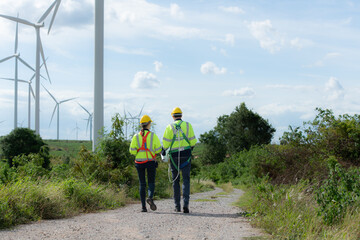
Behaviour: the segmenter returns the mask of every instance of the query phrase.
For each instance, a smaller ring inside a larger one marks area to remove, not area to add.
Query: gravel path
[[[119,209],[104,212],[82,215],[68,219],[56,220],[46,220],[37,222],[32,224],[22,225],[10,230],[0,231],[0,240],[17,239],[108,239],[115,240],[150,239],[163,240],[198,239],[202,240],[225,239],[244,239],[248,237],[263,236],[262,232],[251,227],[247,219],[238,216],[240,209],[230,205],[240,197],[243,192],[235,188],[233,194],[225,195],[217,194],[223,190],[217,188],[213,191],[191,195],[190,206],[190,214],[176,213],[173,210],[174,206],[172,198],[155,202],[159,210],[153,212],[148,208],[149,213],[140,213],[141,204],[131,204]]]

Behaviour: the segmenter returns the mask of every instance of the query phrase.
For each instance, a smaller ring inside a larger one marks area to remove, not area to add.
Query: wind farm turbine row
[[[49,26],[48,30],[48,34],[49,34],[55,19],[56,14],[61,3],[61,0],[55,0],[39,19],[38,21],[34,23],[24,19],[18,17],[14,17],[0,14],[0,17],[13,21],[17,22],[16,29],[18,29],[18,23],[33,27],[35,28],[36,36],[36,45],[35,60],[36,64],[35,69],[31,68],[27,63],[20,58],[15,57],[15,92],[14,123],[14,128],[18,127],[17,126],[17,97],[18,91],[17,87],[18,81],[17,65],[19,60],[24,64],[34,70],[35,74],[35,84],[36,82],[35,91],[35,132],[40,135],[40,55],[41,57],[49,80],[50,82],[50,77],[46,63],[42,44],[40,34],[40,28],[44,27],[44,22],[53,9],[54,10]],[[18,30],[16,30],[15,50],[15,54],[4,59],[1,61],[5,61],[17,55],[18,37]]]

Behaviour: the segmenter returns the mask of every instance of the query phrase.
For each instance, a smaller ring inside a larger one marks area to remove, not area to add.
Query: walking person
[[[157,208],[153,200],[155,187],[155,181],[156,169],[158,164],[155,159],[156,154],[160,153],[162,149],[159,138],[158,139],[157,135],[149,130],[151,126],[152,120],[148,115],[145,115],[140,119],[141,131],[133,136],[130,146],[130,153],[135,156],[135,164],[138,174],[140,187],[139,188],[140,196],[141,200],[142,208],[141,212],[147,212],[146,202],[150,205],[151,210],[155,211]],[[146,173],[147,171],[148,189],[148,196],[145,203],[146,193]]]
[[[162,152],[168,151],[169,156],[172,175],[174,196],[175,209],[176,213],[181,211],[181,205],[180,200],[181,196],[180,189],[180,171],[182,176],[183,182],[182,188],[183,194],[183,213],[189,213],[190,187],[190,179],[191,161],[192,151],[197,141],[191,124],[182,120],[182,112],[180,108],[176,106],[171,113],[173,118],[174,122],[168,125],[164,133],[163,138],[163,146],[165,150]]]

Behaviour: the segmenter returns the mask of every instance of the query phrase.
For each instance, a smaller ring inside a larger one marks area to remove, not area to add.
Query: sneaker
[[[174,210],[176,212],[181,212],[181,211],[180,207],[178,207],[176,206]]]
[[[155,211],[157,208],[155,204],[156,203],[154,203],[152,198],[148,198],[147,201],[147,202],[150,206],[150,209],[153,211]]]
[[[183,207],[183,213],[189,213],[189,208],[187,207]]]
[[[147,212],[147,208],[142,208],[141,212]]]

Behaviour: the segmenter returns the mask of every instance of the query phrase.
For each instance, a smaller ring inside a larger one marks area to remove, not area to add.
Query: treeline
[[[129,201],[139,199],[139,189],[137,172],[134,166],[134,158],[129,153],[129,142],[124,139],[124,123],[120,115],[116,114],[112,119],[112,125],[110,131],[105,133],[95,153],[82,146],[77,157],[68,158],[50,156],[48,146],[35,132],[26,128],[18,128],[0,139],[1,152],[0,171],[0,228],[4,228],[19,224],[42,219],[50,219],[67,217],[86,212],[91,212],[99,210],[116,208],[124,205]],[[159,198],[170,197],[171,187],[168,178],[167,164],[163,163],[159,160],[159,165],[157,169],[155,197]],[[202,191],[213,188],[213,184],[205,183],[201,181],[192,181],[192,191]]]
[[[316,108],[317,114],[314,120],[305,123],[300,127],[290,127],[280,139],[280,144],[270,144],[274,131],[273,127],[264,119],[256,113],[248,109],[243,102],[229,115],[220,116],[214,129],[204,134],[200,138],[205,150],[200,155],[198,161],[198,176],[210,179],[218,183],[228,182],[248,188],[246,195],[238,204],[247,211],[243,214],[254,218],[253,223],[263,228],[276,238],[285,239],[360,239],[360,171],[360,115],[341,115],[336,117],[331,110]]]

